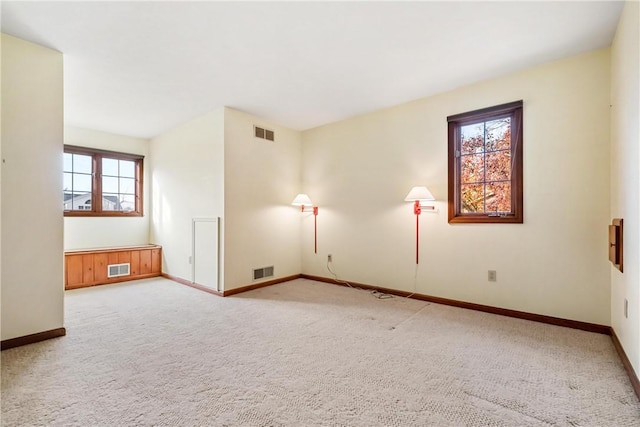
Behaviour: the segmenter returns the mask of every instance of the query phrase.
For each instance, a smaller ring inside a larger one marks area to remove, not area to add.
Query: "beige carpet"
[[[1,352],[2,425],[117,426],[125,425],[314,426],[640,426],[640,406],[608,336],[400,298],[378,300],[366,292],[301,279],[224,299],[162,279],[140,281],[66,292],[66,337]]]

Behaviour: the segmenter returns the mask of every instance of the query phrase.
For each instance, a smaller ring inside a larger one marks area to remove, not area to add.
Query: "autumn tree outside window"
[[[523,151],[522,100],[510,103],[447,117],[448,124],[449,214],[449,223],[523,223]]]
[[[143,212],[142,202],[143,198],[142,178],[143,174],[143,156],[132,154],[65,145],[64,154],[63,179],[63,203],[65,216],[142,216]]]

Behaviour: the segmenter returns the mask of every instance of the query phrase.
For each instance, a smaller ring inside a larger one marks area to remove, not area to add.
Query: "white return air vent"
[[[274,141],[275,139],[275,135],[274,131],[262,128],[254,125],[254,136],[258,138],[265,139],[270,141]]]
[[[253,271],[253,281],[258,280],[269,277],[273,277],[274,275],[274,267],[272,266],[268,266],[270,267],[266,267],[255,269]]]
[[[122,276],[126,276],[130,275],[130,264],[128,263],[123,263],[121,264],[111,264],[107,266],[108,268],[108,278],[118,277]]]

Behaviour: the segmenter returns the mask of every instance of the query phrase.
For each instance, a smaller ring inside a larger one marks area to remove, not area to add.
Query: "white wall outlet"
[[[327,262],[332,262],[332,254],[328,254],[327,257]]]
[[[192,256],[189,256],[188,259],[188,263],[191,264],[192,264]]]
[[[496,270],[488,270],[488,281],[492,282],[496,282],[497,280],[497,274]]]

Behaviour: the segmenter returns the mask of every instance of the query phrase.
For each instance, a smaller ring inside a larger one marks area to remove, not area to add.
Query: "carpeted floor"
[[[609,337],[602,335],[401,298],[378,300],[366,292],[301,279],[226,298],[217,297],[161,278],[66,292],[66,337],[1,352],[1,409],[3,426],[57,425],[100,426],[146,425],[289,426],[640,426],[640,406]]]

